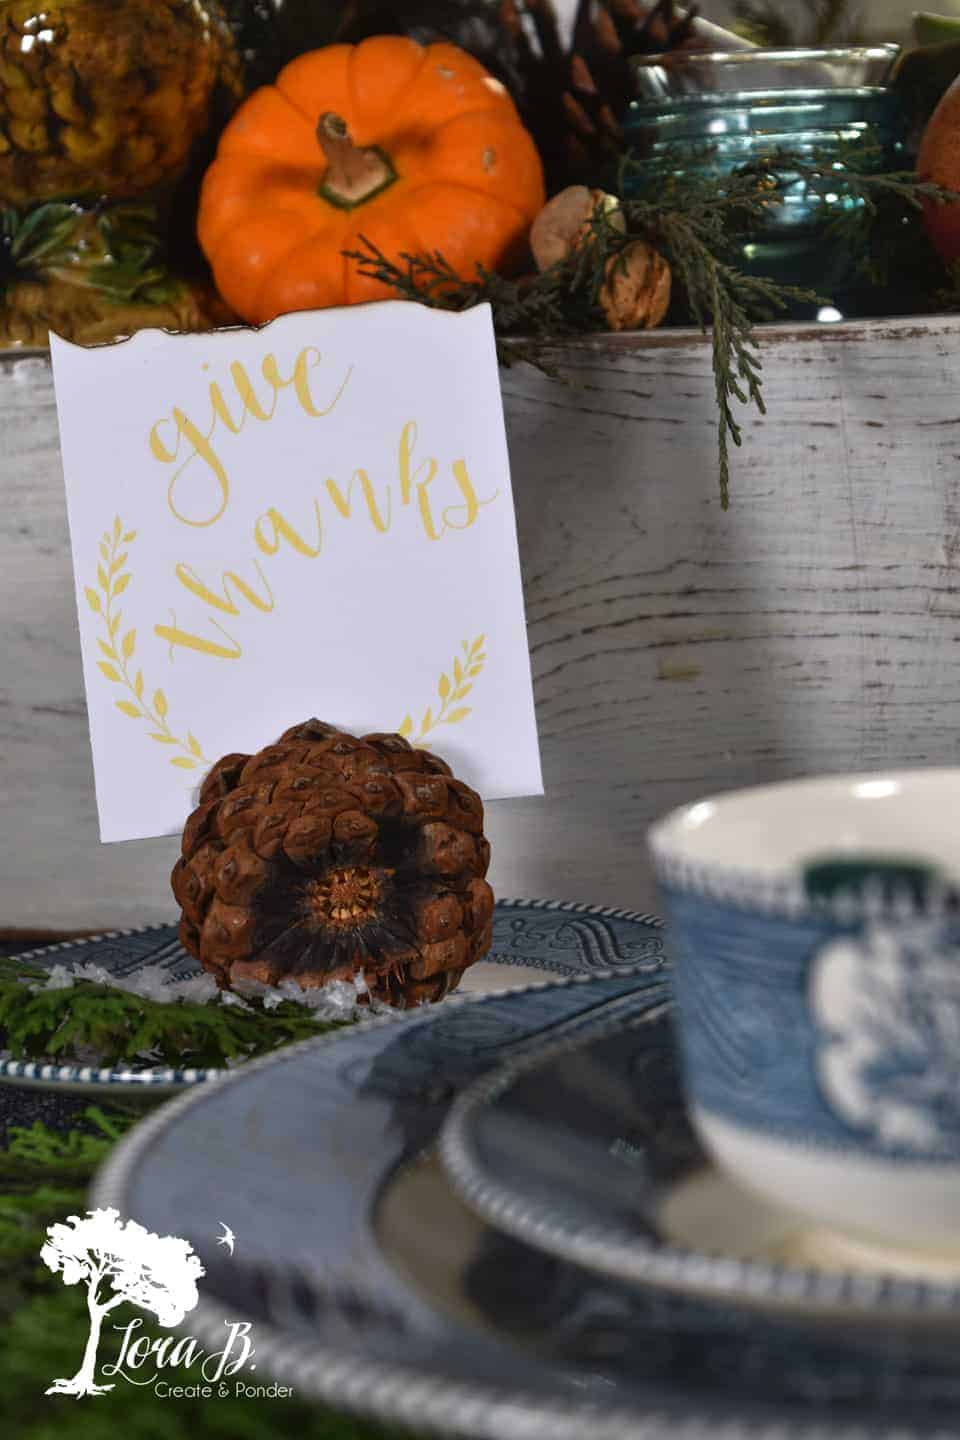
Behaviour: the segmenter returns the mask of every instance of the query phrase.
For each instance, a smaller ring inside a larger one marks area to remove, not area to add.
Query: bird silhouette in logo
[[[234,1252],[235,1236],[231,1228],[223,1222],[219,1222],[223,1230],[223,1234],[217,1238],[217,1243],[223,1245],[232,1256]]]

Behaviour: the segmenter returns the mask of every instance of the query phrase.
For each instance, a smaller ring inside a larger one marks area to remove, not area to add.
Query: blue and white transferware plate
[[[653,1134],[660,1169],[670,1174],[697,1158],[671,1073],[666,981],[657,974],[566,982],[474,1000],[452,999],[393,1025],[375,1019],[252,1062],[217,1086],[195,1087],[148,1117],[118,1146],[92,1188],[91,1206],[112,1206],[156,1232],[189,1239],[205,1267],[198,1304],[181,1327],[210,1351],[222,1348],[225,1318],[250,1322],[259,1380],[277,1380],[300,1396],[424,1433],[492,1440],[823,1440],[955,1440],[960,1423],[956,1333],[754,1310],[716,1297],[694,1299],[608,1279],[487,1225],[457,1199],[436,1156],[436,1140],[457,1094],[481,1077],[543,1045],[580,1037],[604,1053],[610,1034],[630,1033],[633,1094],[652,1097],[618,1139],[623,1156],[642,1154]],[[224,1223],[235,1233],[233,1256],[216,1243]],[[562,1089],[575,1122],[578,1085]],[[634,1167],[638,1188],[650,1182]]]
[[[501,900],[495,910],[492,948],[483,965],[487,988],[497,988],[496,966],[522,967],[544,972],[544,978],[604,974],[642,974],[663,964],[662,922],[658,918],[625,910],[554,901]],[[35,968],[61,966],[77,970],[92,963],[117,978],[128,979],[154,969],[170,985],[203,975],[200,964],[180,946],[175,925],[156,925],[53,945],[18,956]],[[68,1063],[16,1060],[0,1051],[0,1081],[79,1092],[119,1087],[164,1092],[222,1077],[218,1069],[186,1069],[133,1064],[110,1068]],[[509,971],[504,970],[501,984],[509,983]]]
[[[709,1164],[688,1118],[670,1003],[658,1011],[636,1015],[610,1006],[605,1024],[532,1051],[475,1082],[452,1106],[441,1136],[440,1155],[456,1193],[488,1223],[565,1261],[573,1260],[612,1280],[659,1286],[686,1295],[821,1316],[894,1321],[945,1319],[960,1325],[960,1243],[952,1253],[901,1251],[824,1228],[742,1187]]]

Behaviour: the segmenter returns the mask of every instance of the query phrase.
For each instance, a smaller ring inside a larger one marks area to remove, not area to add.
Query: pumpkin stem
[[[317,137],[327,162],[327,169],[317,193],[339,208],[350,210],[364,203],[380,193],[396,180],[397,175],[388,157],[377,147],[361,148],[354,144],[344,119],[334,112],[327,112],[321,116],[317,126]]]

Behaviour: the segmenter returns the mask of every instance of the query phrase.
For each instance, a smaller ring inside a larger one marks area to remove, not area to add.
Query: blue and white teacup
[[[902,1248],[960,1250],[960,768],[804,780],[734,792],[685,807],[652,827],[650,843],[672,932],[680,1043],[693,1123],[715,1160],[746,1186],[816,1221]]]

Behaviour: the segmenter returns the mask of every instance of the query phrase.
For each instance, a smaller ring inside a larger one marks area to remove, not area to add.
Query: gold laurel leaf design
[[[472,713],[472,707],[460,704],[474,688],[474,680],[482,673],[487,656],[484,648],[486,637],[482,633],[471,642],[464,640],[461,644],[461,656],[455,658],[451,668],[453,679],[451,684],[450,672],[443,670],[438,681],[437,692],[441,702],[439,709],[434,713],[433,707],[427,707],[416,731],[410,713],[405,716],[397,732],[416,746],[420,745],[432,731],[441,725],[462,724]]]
[[[135,627],[128,628],[118,642],[123,615],[115,603],[132,582],[132,573],[126,567],[130,549],[121,550],[121,545],[129,547],[136,539],[137,531],[125,531],[118,515],[111,531],[104,532],[100,546],[102,561],[97,567],[98,588],[87,586],[84,593],[91,611],[99,617],[105,629],[105,638],[98,638],[99,649],[108,659],[97,661],[98,667],[110,683],[123,685],[132,698],[115,700],[115,707],[128,718],[147,721],[153,728],[147,732],[149,738],[162,745],[175,747],[183,753],[170,759],[170,764],[182,770],[209,768],[210,763],[193,733],[188,731],[186,740],[179,738],[168,724],[169,704],[163,689],[155,688],[151,703],[145,699],[146,687],[142,668],[131,674],[131,663],[137,650],[137,632]]]

